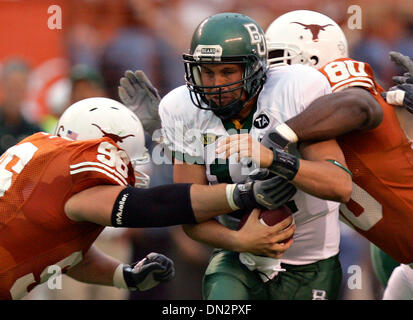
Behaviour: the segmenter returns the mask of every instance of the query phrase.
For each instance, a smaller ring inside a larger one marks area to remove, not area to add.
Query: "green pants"
[[[203,283],[203,298],[206,300],[298,300],[329,299],[333,300],[338,298],[342,276],[341,266],[337,255],[330,258],[306,265],[297,266],[284,264],[281,265],[286,271],[280,273],[272,280],[265,283],[262,281],[257,272],[248,270],[239,260],[238,253],[224,250],[215,250],[204,276]]]

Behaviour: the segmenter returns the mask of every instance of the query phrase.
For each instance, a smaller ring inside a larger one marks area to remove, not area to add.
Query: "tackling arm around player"
[[[274,178],[245,184],[224,184],[213,186],[206,186],[191,184],[176,184],[144,189],[149,183],[149,177],[139,170],[139,166],[150,160],[145,146],[142,126],[138,118],[121,103],[107,98],[91,98],[77,102],[65,110],[58,123],[55,136],[40,132],[25,139],[5,152],[0,161],[6,169],[1,175],[9,177],[11,182],[1,185],[2,209],[5,227],[0,237],[0,277],[6,280],[0,282],[0,299],[20,299],[37,284],[44,282],[51,276],[47,274],[48,266],[57,265],[77,280],[130,289],[147,290],[161,282],[170,280],[174,274],[173,262],[162,254],[151,253],[140,261],[131,265],[125,265],[105,255],[91,245],[105,226],[134,228],[145,227],[158,227],[201,222],[221,214],[233,211],[233,205],[251,210],[272,203],[274,195],[269,191],[278,185],[278,180]],[[291,236],[289,232],[278,233],[292,221],[291,217],[278,225],[264,230],[258,220],[258,209],[253,215],[260,232],[266,232],[268,247]],[[48,205],[46,210],[40,209],[38,198]],[[282,252],[287,248],[279,246],[276,252]],[[8,163],[14,163],[10,172]],[[21,204],[16,210],[15,203]]]
[[[267,142],[266,145],[271,147],[271,149],[263,145],[264,140],[271,139],[265,137],[261,143],[256,140],[249,134],[241,134],[239,135],[232,135],[219,142],[216,152],[219,153],[225,152],[225,157],[229,157],[232,154],[239,154],[240,157],[249,157],[262,168],[269,168],[270,171],[287,179],[298,188],[307,193],[320,198],[345,203],[350,199],[351,191],[351,176],[348,171],[342,164],[345,164],[344,156],[337,144],[334,140],[330,140],[316,143],[302,143],[299,148],[302,158],[302,160],[286,152],[274,141]],[[259,152],[253,152],[259,149]]]
[[[146,203],[150,212],[156,212],[156,217],[151,217],[145,220],[141,217],[136,217],[131,223],[123,226],[128,227],[155,227],[179,224],[191,224],[206,221],[218,215],[234,211],[230,208],[226,195],[226,184],[212,186],[200,185],[198,181],[191,181],[197,184],[192,184],[190,188],[190,206],[184,210],[188,212],[194,211],[186,218],[171,215],[171,212],[178,212],[173,203],[165,203],[161,194],[166,194],[176,192],[175,185],[165,186],[156,188],[160,193],[155,192],[155,188],[139,191],[143,196],[153,193],[153,202],[148,202],[148,198],[136,202],[141,206]],[[123,188],[116,186],[97,186],[78,193],[66,202],[65,209],[67,216],[74,221],[87,221],[108,226],[112,226],[113,216],[117,212],[112,210]],[[266,242],[262,246],[266,253],[271,256],[280,256],[288,247],[277,243],[290,237],[294,231],[293,227],[292,229],[281,231],[292,222],[290,217],[273,227],[267,228],[258,223],[253,224],[253,220],[258,222],[259,209],[255,209],[246,227],[238,231],[232,231],[228,236],[236,251],[247,251],[256,245],[254,241],[264,238]],[[182,198],[174,196],[173,202],[179,201],[187,202]],[[260,234],[259,239],[254,239],[253,234]],[[136,211],[126,213],[134,215]],[[248,232],[253,227],[254,233]],[[155,202],[162,202],[161,206]]]
[[[381,122],[383,117],[383,113],[376,99],[366,90],[359,88],[349,88],[339,92],[330,94],[317,99],[303,112],[295,117],[286,121],[286,125],[294,131],[297,136],[299,141],[321,141],[326,139],[330,139],[355,130],[371,130],[377,127]]]
[[[133,290],[138,289],[142,291],[147,290],[161,282],[168,281],[173,278],[175,272],[173,262],[162,254],[152,253],[139,262],[131,265],[123,264],[92,246],[87,252],[82,261],[67,272],[67,275],[81,282],[112,286]],[[78,193],[69,199],[65,205],[65,213],[72,221],[88,221],[103,225],[111,226],[112,207],[123,188],[118,186],[97,186]],[[194,213],[194,221],[176,218],[171,220],[172,205],[164,204],[155,206],[159,209],[152,212],[163,212],[170,214],[163,221],[158,215],[156,223],[145,224],[145,226],[201,222],[218,214],[232,211],[228,204],[225,194],[225,185],[212,187],[193,184],[190,189],[192,209]],[[267,228],[259,223],[252,224],[253,218],[258,222],[259,209],[255,209],[248,224],[239,231],[233,231],[230,235],[234,245],[238,250],[248,251],[251,246],[256,246],[253,235],[260,234],[260,239],[264,238],[268,241],[261,245],[267,254],[279,257],[289,246],[280,245],[279,242],[292,236],[294,228],[283,231],[291,222],[291,217],[271,228]],[[162,201],[162,193],[174,192],[175,188],[164,187],[162,192],[153,199],[157,201]],[[156,193],[149,189],[142,192],[147,194]],[[148,201],[148,208],[155,209]],[[139,217],[135,222],[142,221]],[[145,203],[145,199],[140,204]]]
[[[127,227],[155,227],[198,223],[219,215],[233,211],[229,203],[236,203],[239,207],[251,209],[272,202],[267,190],[272,188],[273,178],[265,181],[257,181],[247,186],[239,184],[231,188],[226,184],[208,186],[192,184],[166,185],[148,189],[111,185],[98,185],[76,193],[65,202],[64,209],[66,216],[71,220],[77,222],[91,222],[104,226]],[[122,264],[92,247],[86,254],[83,260],[69,271],[68,275],[80,281],[116,286],[122,288],[146,290],[154,286],[160,281],[168,281],[174,276],[173,261],[160,254],[151,253],[143,260],[130,266]],[[262,238],[265,233],[267,249],[273,253],[274,249],[279,255],[289,247],[276,244],[282,240],[291,237],[293,230],[282,231],[293,219],[289,218],[272,228],[266,228],[259,223],[254,224]],[[69,127],[67,121],[88,122],[87,116],[83,115],[83,119],[75,117],[77,105],[67,110],[60,120],[58,126],[64,126]],[[247,227],[235,234],[239,245],[248,243],[249,239],[244,239],[253,218],[258,221],[259,210],[257,208],[251,216],[251,220]],[[107,123],[99,123],[99,110],[96,110],[90,123],[98,124],[107,131]],[[84,101],[84,108],[102,105],[102,101]],[[121,105],[109,100],[104,100],[108,103],[124,112]],[[135,170],[135,176],[139,178],[140,172]],[[82,130],[76,130],[77,134],[82,135]],[[141,213],[144,207],[147,214]],[[124,119],[123,123],[125,127],[127,119]],[[128,154],[132,153],[124,146]]]
[[[283,134],[276,130],[286,142],[309,141],[322,141],[327,139],[331,139],[356,130],[361,131],[366,131],[371,130],[379,126],[383,119],[383,111],[375,97],[369,92],[363,88],[349,87],[341,91],[329,94],[321,97],[312,102],[308,108],[298,115],[286,121],[287,129],[290,135]],[[390,57],[396,64],[404,68],[409,74],[403,77],[399,76],[394,77],[397,85],[382,94],[388,104],[400,106],[404,106],[410,113],[413,108],[413,90],[412,79],[409,73],[413,72],[413,64],[409,58],[397,52],[391,52]],[[292,135],[293,139],[288,139]]]

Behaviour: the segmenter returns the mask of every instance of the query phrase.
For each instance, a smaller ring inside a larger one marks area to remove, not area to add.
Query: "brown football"
[[[267,226],[273,226],[293,214],[292,213],[291,210],[285,205],[283,205],[273,210],[262,210],[259,216],[260,220],[261,223]],[[250,214],[251,213],[246,213],[242,218],[238,227],[240,230],[247,220]],[[287,242],[291,239],[290,238],[283,241],[282,240],[283,243]],[[293,223],[294,225],[294,219],[293,222],[287,227],[285,229],[289,228]]]

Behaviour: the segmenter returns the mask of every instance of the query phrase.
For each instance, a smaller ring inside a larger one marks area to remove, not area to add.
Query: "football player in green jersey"
[[[320,143],[306,143],[286,151],[266,133],[305,109],[315,98],[332,92],[325,78],[314,69],[304,66],[284,67],[267,71],[267,49],[262,29],[254,20],[244,15],[233,13],[222,13],[210,17],[201,22],[194,32],[189,53],[184,55],[184,61],[187,85],[176,88],[164,97],[159,106],[159,114],[162,121],[163,140],[174,153],[174,180],[178,183],[188,182],[204,184],[244,181],[258,168],[258,164],[269,169],[264,173],[282,177],[285,189],[292,185],[300,189],[288,203],[294,214],[296,229],[291,247],[278,259],[268,258],[258,247],[253,253],[243,252],[233,245],[232,230],[236,230],[241,217],[246,213],[242,210],[218,220],[210,220],[198,225],[185,225],[184,230],[193,239],[206,243],[216,248],[205,275],[203,286],[204,299],[337,299],[341,278],[341,268],[338,259],[339,232],[338,217],[338,202],[347,202],[351,193],[351,175],[347,169],[343,154],[334,139]],[[218,142],[234,134],[243,134],[250,142],[250,146],[260,160],[238,159],[236,153],[226,159],[226,154],[216,154]],[[124,94],[131,91],[124,79],[120,92]],[[141,98],[153,96],[153,89],[142,93]]]

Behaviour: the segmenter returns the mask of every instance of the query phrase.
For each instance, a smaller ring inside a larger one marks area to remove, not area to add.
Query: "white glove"
[[[247,252],[243,252],[239,254],[239,260],[251,271],[257,270],[263,282],[266,282],[273,279],[279,272],[286,271],[285,269],[281,268],[281,260],[269,257],[255,255],[251,253]]]
[[[151,137],[154,131],[161,128],[161,121],[158,112],[159,103],[161,99],[156,88],[155,88],[142,70],[137,70],[134,74],[131,70],[127,70],[124,77],[120,78],[120,85],[118,88],[119,97],[123,104],[127,106],[132,111],[135,113],[142,123],[144,129]]]

